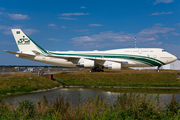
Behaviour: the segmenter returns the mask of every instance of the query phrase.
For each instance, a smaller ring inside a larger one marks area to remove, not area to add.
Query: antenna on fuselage
[[[136,47],[136,38],[138,37],[135,37],[135,49]]]

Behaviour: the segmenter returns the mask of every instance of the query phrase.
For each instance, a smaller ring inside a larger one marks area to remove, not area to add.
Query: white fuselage
[[[70,67],[76,67],[77,63],[82,61],[83,62],[87,57],[88,59],[91,58],[97,60],[96,62],[98,63],[98,60],[103,60],[119,62],[122,64],[122,67],[142,67],[155,66],[159,66],[167,64],[175,61],[177,58],[173,55],[167,52],[162,49],[156,48],[128,48],[126,49],[119,49],[103,51],[99,51],[95,50],[96,51],[66,51],[68,52],[60,51],[47,51],[50,52],[52,54],[54,54],[66,56],[81,57],[81,59],[73,61],[74,60],[69,60],[61,58],[58,58],[43,56],[29,57],[27,58],[23,56],[22,58],[28,59],[45,63],[61,66]]]

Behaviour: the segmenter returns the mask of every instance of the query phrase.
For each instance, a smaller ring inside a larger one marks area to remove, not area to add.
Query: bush
[[[19,102],[17,110],[18,114],[19,112],[20,117],[21,115],[25,117],[23,118],[33,118],[35,114],[35,104],[32,102],[28,100],[23,100],[25,101]]]

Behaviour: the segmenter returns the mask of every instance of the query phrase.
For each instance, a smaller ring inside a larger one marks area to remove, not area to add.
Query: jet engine
[[[93,60],[84,59],[83,62],[80,62],[75,66],[79,67],[92,68],[93,68],[95,64]]]
[[[121,70],[121,63],[110,62],[112,63],[104,65],[104,68],[114,70]]]

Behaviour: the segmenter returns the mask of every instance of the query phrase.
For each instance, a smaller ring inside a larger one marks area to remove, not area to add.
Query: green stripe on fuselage
[[[139,61],[151,66],[160,66],[165,65],[163,62],[154,58],[143,56],[136,55],[122,54],[112,54],[100,53],[102,54],[95,53],[79,54],[72,54],[60,53],[56,53],[50,52],[47,54],[52,55],[62,55],[67,56],[65,55],[71,56],[75,56],[88,57],[103,58],[101,57],[106,58],[116,58],[127,59],[132,60]]]

